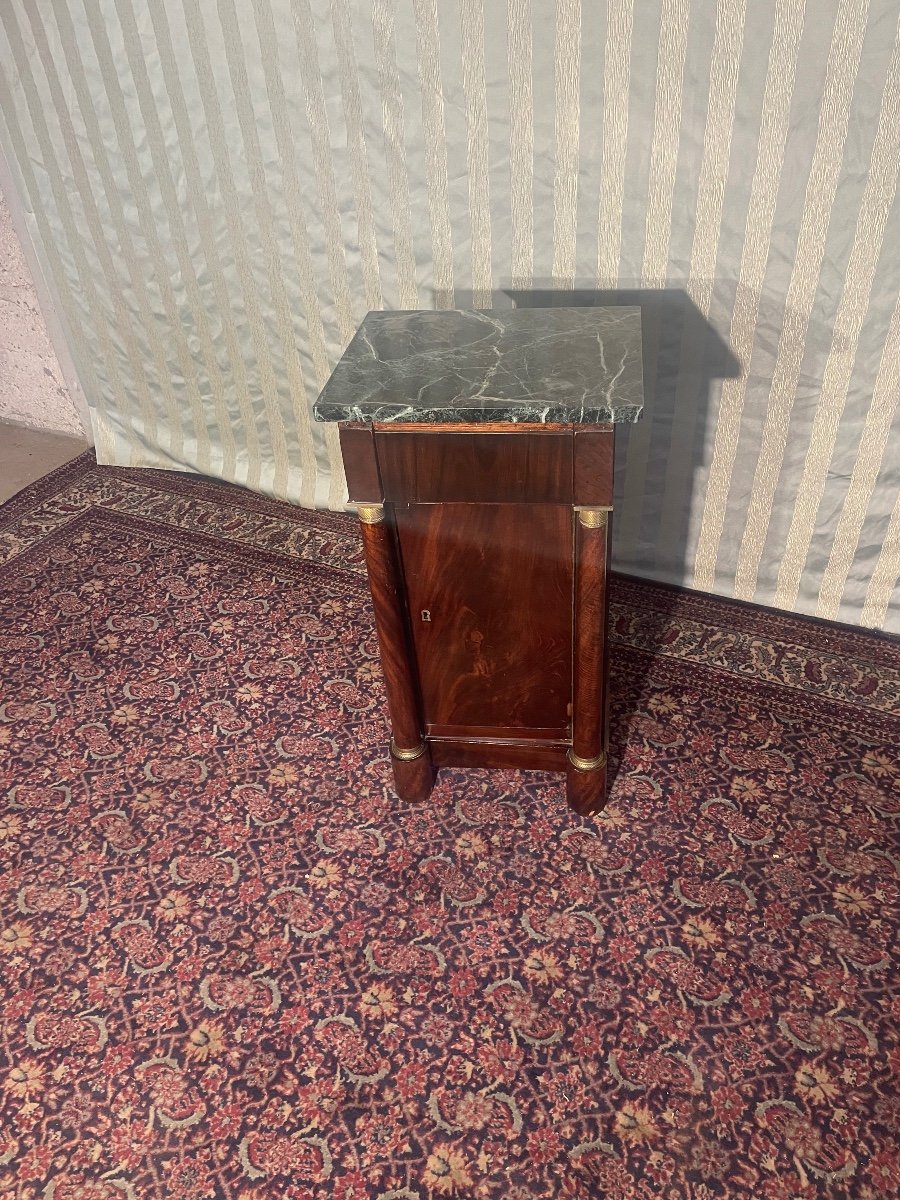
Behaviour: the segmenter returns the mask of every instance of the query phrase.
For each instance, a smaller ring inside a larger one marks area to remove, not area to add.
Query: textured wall
[[[636,298],[645,311],[648,418],[620,441],[615,560],[624,569],[826,616],[900,629],[896,593],[900,548],[897,380],[900,376],[897,168],[900,161],[900,0],[493,0],[156,0],[58,0],[44,5],[8,0],[0,6],[0,135],[18,172],[17,188],[71,338],[103,459],[202,470],[307,504],[340,506],[345,493],[334,431],[311,426],[308,405],[367,308],[506,303],[535,303],[534,288],[579,289],[580,302]]]
[[[35,285],[24,258],[4,196],[0,192],[0,420],[46,430],[82,436],[82,425],[78,412],[66,386],[38,301]]]

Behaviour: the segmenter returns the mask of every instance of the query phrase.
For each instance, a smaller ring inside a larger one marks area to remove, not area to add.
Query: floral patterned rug
[[[445,770],[429,806],[404,807],[391,797],[382,681],[354,521],[344,516],[303,512],[224,485],[158,472],[98,468],[87,454],[0,508],[0,1193],[24,1200],[248,1200],[599,1197],[885,1198],[900,1189],[900,994],[897,987],[900,646],[886,638],[621,579],[613,592],[613,798],[600,818],[572,815],[555,776]]]

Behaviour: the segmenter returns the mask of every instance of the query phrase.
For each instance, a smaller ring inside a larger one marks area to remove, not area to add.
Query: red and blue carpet
[[[629,581],[615,584],[613,799],[599,819],[572,815],[553,776],[444,771],[431,806],[403,807],[391,798],[382,684],[356,530],[349,517],[301,512],[233,488],[175,475],[98,468],[87,454],[0,509],[0,839],[0,1193],[24,1200],[247,1200],[595,1197],[886,1198],[900,1187],[900,1138],[897,845],[900,648],[887,639]]]

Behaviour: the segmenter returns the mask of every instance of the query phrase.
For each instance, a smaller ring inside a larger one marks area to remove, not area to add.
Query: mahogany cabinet
[[[439,407],[433,394],[417,408],[400,404],[441,368],[428,354],[427,329],[442,332],[448,317],[464,324],[484,314],[390,314],[429,318],[419,336],[426,352],[407,370],[402,387],[393,379],[394,409],[381,390],[373,398],[340,392],[350,381],[336,371],[316,407],[321,419],[340,419],[340,440],[350,499],[359,513],[392,727],[390,746],[397,793],[403,800],[425,801],[440,766],[506,767],[566,772],[569,803],[580,812],[597,811],[605,801],[607,744],[607,579],[613,486],[614,419],[626,411],[635,389],[616,408],[605,393],[606,407],[581,405],[577,420],[527,419],[533,414],[567,416],[565,405],[536,407],[534,396],[496,397],[497,345],[510,354],[509,318],[492,342],[494,359],[475,364],[468,380],[455,368],[453,407]],[[383,382],[399,361],[383,338],[370,368]],[[576,374],[559,348],[549,367],[545,354],[540,369]],[[472,362],[480,347],[455,347],[456,361]],[[587,325],[592,332],[602,310],[557,309],[562,313],[592,313]],[[477,388],[491,374],[491,404]],[[634,322],[626,347],[634,368]],[[371,314],[367,319],[378,334],[378,320],[389,314]],[[515,386],[522,390],[523,371],[517,363]],[[409,363],[410,337],[399,344]]]

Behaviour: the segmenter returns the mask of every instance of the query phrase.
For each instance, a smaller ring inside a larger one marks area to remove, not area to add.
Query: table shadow
[[[667,583],[683,583],[688,579],[692,505],[703,501],[698,491],[705,486],[710,421],[714,420],[712,391],[715,380],[738,377],[742,367],[727,343],[683,288],[560,288],[550,283],[525,289],[507,288],[490,292],[490,304],[476,303],[472,291],[434,292],[434,308],[522,308],[635,306],[641,309],[643,350],[644,410],[639,424],[616,426],[616,483],[612,531],[613,569],[619,573]],[[611,783],[618,768],[635,705],[614,706],[610,737]],[[679,591],[665,587],[655,594],[654,610],[663,618],[676,612]],[[643,690],[640,686],[628,690],[639,697]]]

